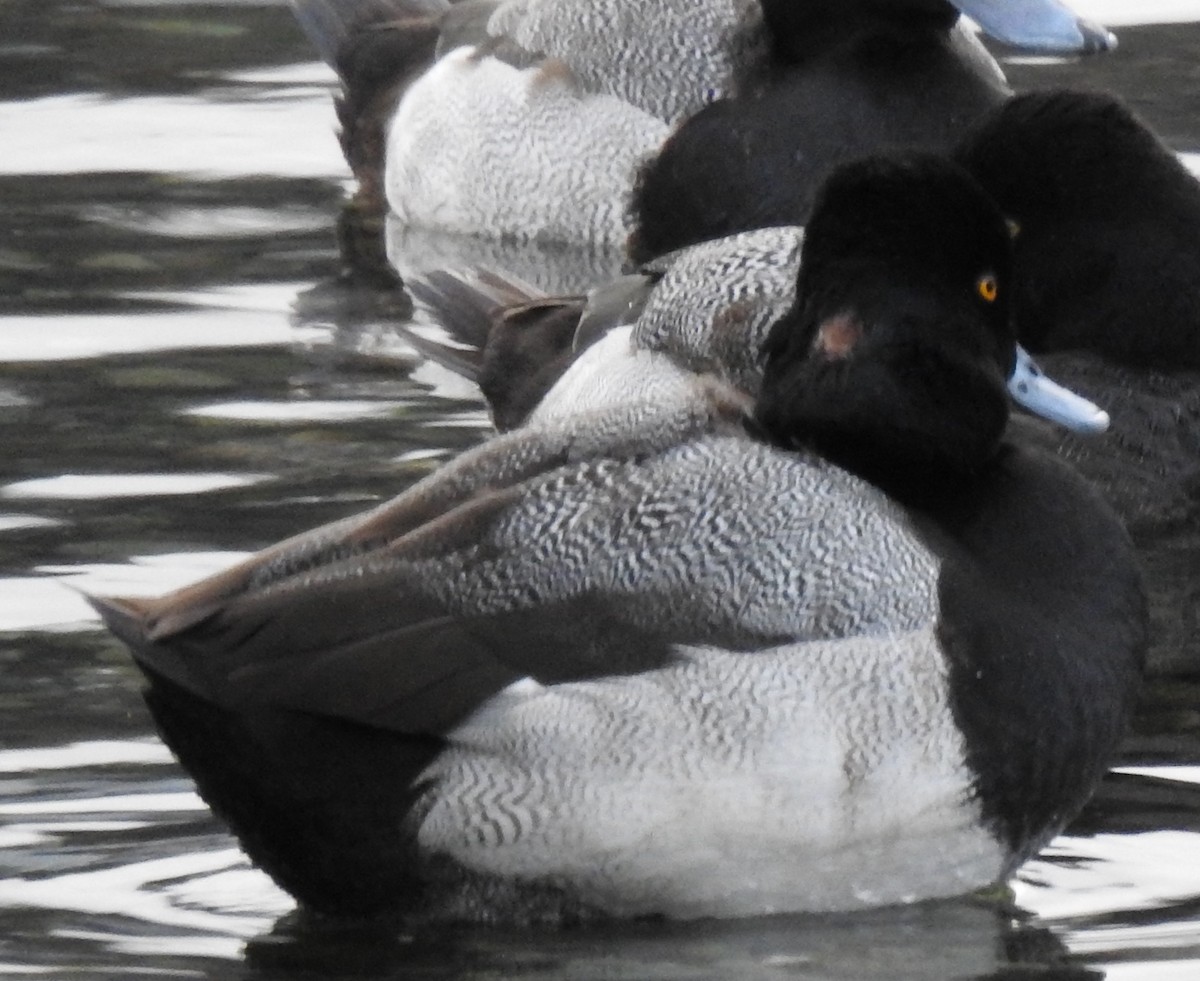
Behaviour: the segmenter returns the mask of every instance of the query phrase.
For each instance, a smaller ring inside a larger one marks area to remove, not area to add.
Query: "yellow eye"
[[[994,302],[998,295],[998,284],[995,276],[991,274],[985,274],[978,279],[976,283],[976,289],[979,296],[985,301],[989,303]]]

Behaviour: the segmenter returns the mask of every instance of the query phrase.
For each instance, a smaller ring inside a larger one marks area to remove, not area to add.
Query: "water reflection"
[[[375,229],[336,228],[347,175],[334,138],[328,79],[281,3],[5,1],[0,14],[0,344],[0,713],[0,973],[37,977],[408,978],[1179,978],[1199,976],[1200,832],[1200,690],[1191,682],[1156,683],[1115,773],[1072,831],[1027,868],[1014,890],[1023,915],[960,901],[853,917],[786,918],[727,924],[637,924],[555,933],[456,929],[408,935],[321,923],[291,913],[292,903],[246,861],[150,730],[136,670],[121,647],[96,630],[90,610],[70,584],[101,592],[155,593],[206,575],[256,548],[390,496],[484,433],[488,422],[473,392],[420,361],[385,325],[408,310],[392,290],[383,250],[409,269],[453,260],[502,265],[547,288],[572,288],[609,274],[616,257],[541,256]],[[1088,80],[1126,92],[1179,150],[1200,150],[1200,26],[1124,30],[1120,56],[1085,64],[1014,62],[1010,73],[1019,85]],[[341,255],[349,241],[360,268],[348,276]]]
[[[550,295],[568,295],[583,292],[596,284],[610,280],[621,273],[624,267],[623,255],[619,250],[599,251],[559,244],[535,250],[507,241],[480,239],[424,229],[407,228],[389,215],[384,228],[385,251],[388,261],[406,280],[430,270],[478,267],[503,271]]]
[[[924,981],[937,978],[983,979],[1018,978],[1032,972],[1048,981],[1081,981],[1103,977],[1103,973],[1069,962],[1064,948],[1051,933],[991,908],[961,904],[940,904],[854,916],[769,918],[749,923],[664,924],[650,923],[549,932],[465,929],[446,931],[436,936],[364,936],[364,931],[326,929],[298,918],[283,921],[272,935],[250,942],[246,960],[251,967],[283,975],[303,965],[347,977],[407,977],[436,979],[533,978],[590,979],[761,979],[804,978],[853,981]]]

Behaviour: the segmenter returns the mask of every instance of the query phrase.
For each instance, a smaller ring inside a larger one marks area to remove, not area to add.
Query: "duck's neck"
[[[756,410],[756,421],[767,440],[784,447],[808,446],[837,465],[867,480],[904,505],[925,510],[940,508],[960,497],[991,463],[1008,420],[1008,399],[998,367],[986,362],[973,363],[934,354],[899,367],[867,357],[844,360],[782,357],[768,362]],[[924,375],[924,384],[916,387],[905,380],[914,373]]]
[[[1130,712],[1146,644],[1146,607],[1138,570],[1127,535],[1112,511],[1077,473],[1054,457],[1006,445],[974,480],[962,484],[955,495],[932,500],[917,520],[930,522],[931,535],[947,538],[939,581],[939,639],[948,659],[952,708],[964,737],[983,815],[1011,850],[1014,866],[1037,849],[1078,812],[1105,771]]]
[[[949,458],[935,445],[929,445],[922,434],[897,433],[894,442],[884,445],[866,436],[861,444],[843,435],[831,436],[829,443],[819,436],[807,441],[821,456],[877,486],[891,498],[908,507],[923,511],[936,512],[957,501],[974,487],[989,465],[986,455],[971,464]]]

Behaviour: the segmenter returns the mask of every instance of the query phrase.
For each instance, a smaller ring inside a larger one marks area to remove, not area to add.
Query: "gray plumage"
[[[779,227],[748,232],[694,246],[658,260],[648,269],[662,272],[636,322],[632,343],[639,348],[664,351],[694,372],[715,372],[751,395],[757,392],[761,379],[760,350],[770,327],[793,305],[804,231],[797,227]]]
[[[1002,859],[995,843],[973,825],[979,816],[962,783],[961,737],[947,721],[946,684],[931,630],[763,650],[749,657],[709,648],[679,648],[677,664],[620,681],[610,679],[502,695],[455,733],[461,745],[438,759],[433,772],[447,790],[424,816],[419,837],[429,850],[454,856],[469,871],[442,900],[454,914],[478,918],[497,882],[515,882],[521,899],[540,911],[555,910],[554,882],[571,882],[570,896],[610,915],[730,916],[807,909],[851,909],[962,890],[994,876]],[[940,854],[936,870],[899,845],[919,823]],[[544,863],[554,855],[554,878],[524,878],[521,873]],[[834,836],[854,843],[833,858],[826,843]],[[646,746],[673,746],[672,751],[646,753]],[[864,719],[864,699],[876,707]]]
[[[584,89],[612,95],[671,125],[732,90],[736,72],[750,62],[765,56],[767,44],[758,0],[655,0],[651,12],[645,0],[597,3],[592,0],[505,0],[490,20],[490,33],[509,38],[523,47],[563,61]]]
[[[392,210],[404,222],[464,234],[508,236],[521,241],[578,242],[599,246],[619,244],[627,236],[626,197],[635,166],[667,137],[667,124],[613,96],[586,91],[562,63],[548,60],[521,70],[497,59],[477,57],[473,48],[459,48],[444,57],[407,90],[390,128],[386,152],[385,184]]]

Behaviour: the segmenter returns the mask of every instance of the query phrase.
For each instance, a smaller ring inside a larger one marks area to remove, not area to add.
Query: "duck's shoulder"
[[[593,292],[581,308],[568,363],[532,416],[538,418],[634,397],[656,400],[686,398],[688,389],[707,374],[752,397],[758,390],[761,378],[761,346],[769,330],[793,305],[803,231],[797,227],[761,229],[696,246],[662,258],[639,277],[630,277]]]
[[[637,318],[632,342],[639,348],[667,353],[679,364],[697,372],[714,372],[750,394],[757,392],[761,377],[761,347],[771,326],[790,309],[795,300],[796,281],[800,266],[803,228],[783,225],[750,231],[695,245],[665,256],[648,266],[658,277]]]

